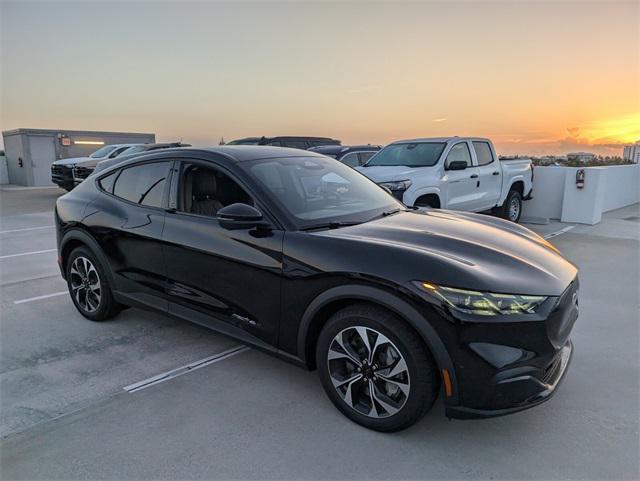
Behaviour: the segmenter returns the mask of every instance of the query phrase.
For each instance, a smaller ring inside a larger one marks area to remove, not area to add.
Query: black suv
[[[383,147],[377,145],[369,145],[341,146],[329,145],[310,148],[309,150],[315,152],[334,158],[351,167],[356,167],[364,164]]]
[[[578,313],[578,271],[547,240],[516,224],[487,216],[438,210],[422,211],[408,209],[380,187],[351,168],[331,158],[311,152],[270,147],[226,146],[208,149],[166,149],[136,156],[95,174],[56,202],[55,214],[60,268],[75,306],[82,315],[95,322],[111,318],[127,305],[152,309],[210,327],[301,366],[318,370],[322,384],[331,401],[350,419],[374,430],[395,431],[411,425],[430,409],[442,386],[447,417],[469,418],[496,416],[521,410],[548,400],[565,374],[573,348],[569,336]]]
[[[340,145],[342,141],[324,137],[287,136],[267,137],[262,137],[250,137],[234,140],[228,143],[227,145],[259,145],[285,147],[301,149],[305,150],[314,147],[325,145]]]

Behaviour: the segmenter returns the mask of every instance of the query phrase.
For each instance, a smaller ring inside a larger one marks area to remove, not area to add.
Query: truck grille
[[[76,167],[74,170],[74,178],[84,179],[88,177],[93,171],[95,169],[91,168],[81,167]]]

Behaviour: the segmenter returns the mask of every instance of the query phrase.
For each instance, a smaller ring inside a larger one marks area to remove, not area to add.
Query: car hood
[[[484,215],[432,209],[427,211],[404,212],[358,225],[319,232],[318,234],[382,247],[375,255],[384,255],[384,264],[395,272],[395,279],[405,276],[409,280],[421,280],[449,286],[501,293],[559,296],[577,275],[578,269],[563,257],[549,242],[528,229],[504,220]]]
[[[415,173],[415,168],[403,166],[374,166],[366,167],[360,166],[355,169],[372,180],[377,183],[410,179]]]
[[[90,157],[78,157],[76,158],[69,158],[57,160],[53,162],[53,165],[74,165],[81,162],[90,161],[94,161],[99,160],[101,159],[94,159]]]

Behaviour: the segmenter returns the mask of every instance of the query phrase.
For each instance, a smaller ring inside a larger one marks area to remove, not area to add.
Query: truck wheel
[[[332,316],[322,330],[316,348],[316,360],[321,382],[326,393],[333,403],[346,417],[363,426],[376,431],[389,432],[402,430],[417,422],[432,406],[439,391],[439,380],[437,366],[426,346],[419,337],[404,321],[388,311],[369,304],[354,304],[339,311]]]
[[[519,191],[511,190],[508,195],[500,211],[500,216],[505,219],[514,222],[518,222],[521,216],[522,210],[522,196]]]

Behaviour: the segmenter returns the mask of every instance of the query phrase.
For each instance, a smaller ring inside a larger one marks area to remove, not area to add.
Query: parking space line
[[[58,292],[39,296],[23,299],[18,300],[14,301],[14,304],[21,304],[39,300],[63,295],[68,294],[68,291],[60,291],[62,292]]]
[[[136,392],[146,388],[169,380],[182,375],[207,366],[221,361],[251,349],[246,346],[237,346],[220,353],[180,367],[127,386],[122,389],[130,393]]]
[[[58,250],[56,249],[49,249],[47,250],[35,251],[22,253],[0,256],[0,259],[4,259],[18,257],[45,253],[54,252]]]
[[[56,226],[52,225],[47,226],[35,227],[25,228],[15,229],[0,231],[0,234],[12,233],[19,232],[29,231],[47,229],[53,228]]]
[[[557,231],[543,236],[546,239],[552,238],[567,232],[577,226],[567,226]]]

